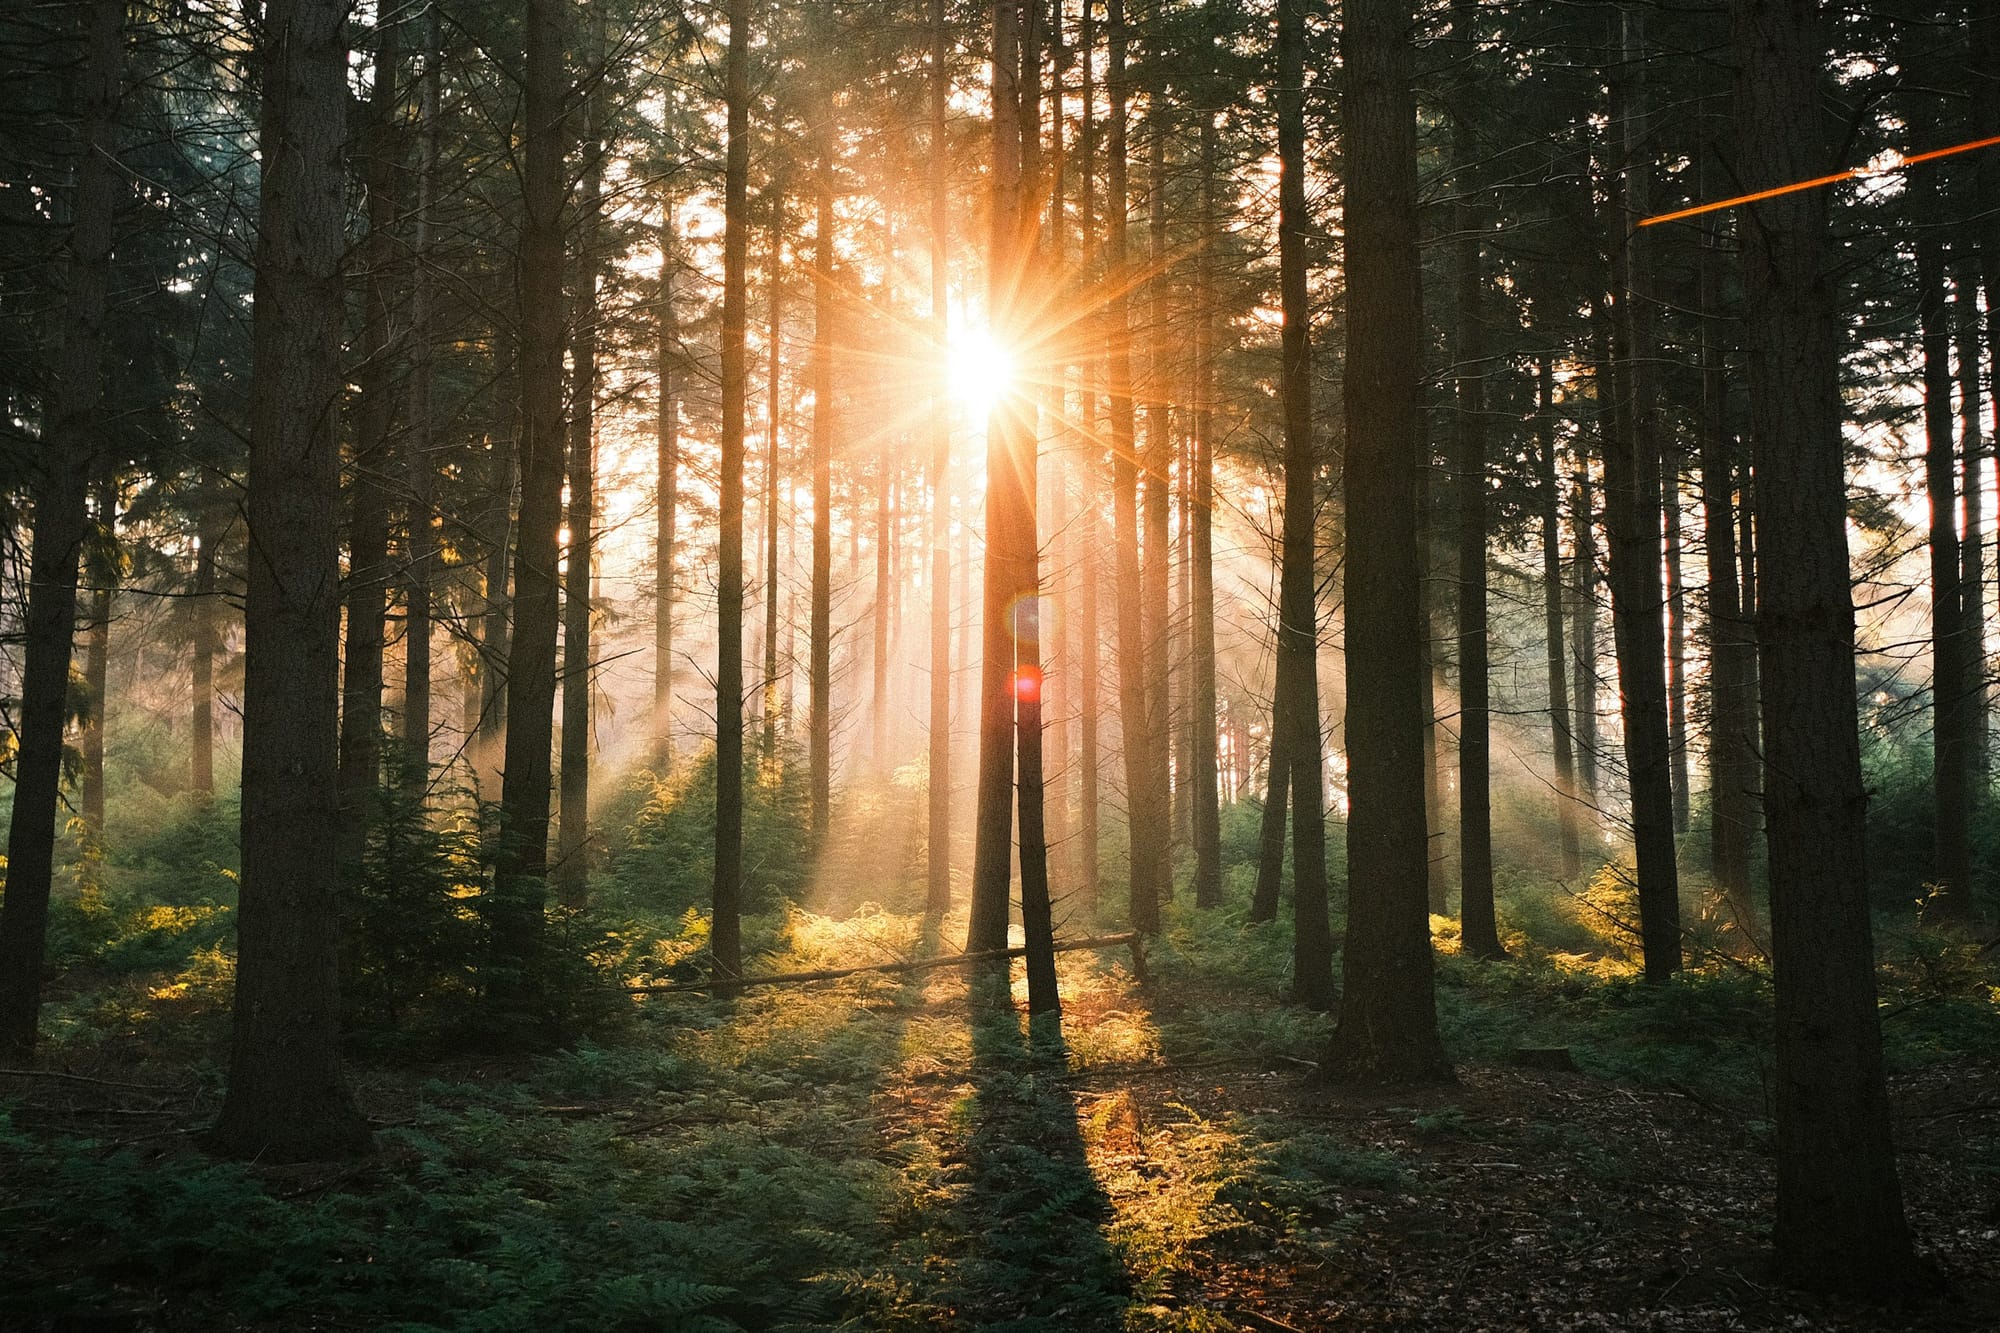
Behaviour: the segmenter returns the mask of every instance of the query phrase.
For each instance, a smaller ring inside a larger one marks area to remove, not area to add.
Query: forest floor
[[[1440,1021],[1459,1065],[1455,1084],[1376,1096],[1329,1088],[1315,1071],[1327,1021],[1276,1002],[1283,951],[1232,923],[1173,931],[1143,985],[1115,955],[1064,955],[1065,1026],[1058,1046],[948,972],[749,991],[731,1004],[688,994],[640,999],[614,1033],[543,1056],[365,1052],[350,1070],[381,1150],[361,1162],[289,1167],[214,1163],[198,1147],[219,1103],[220,1021],[196,987],[130,979],[90,997],[90,1038],[72,1034],[35,1072],[0,1071],[0,1328],[29,1330],[662,1329],[2000,1329],[2000,1007],[1986,988],[1889,1004],[1895,1119],[1910,1220],[1941,1289],[1921,1303],[1889,1308],[1786,1292],[1768,1276],[1772,1180],[1762,979],[1730,966],[1650,990],[1557,958],[1481,970],[1444,958]],[[769,971],[887,957],[915,947],[909,919],[865,912],[842,922],[794,913]],[[1560,1047],[1575,1069],[1519,1067],[1511,1054]]]

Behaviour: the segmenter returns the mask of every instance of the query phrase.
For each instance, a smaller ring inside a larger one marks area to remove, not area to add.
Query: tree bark
[[[1560,543],[1561,488],[1554,414],[1552,357],[1545,353],[1538,358],[1536,429],[1542,493],[1540,521],[1542,549],[1546,664],[1556,790],[1559,847],[1563,877],[1574,880],[1581,868],[1580,837],[1565,646],[1564,584]]]
[[[1826,191],[1804,191],[1751,204],[1742,217],[1749,388],[1758,472],[1785,482],[1757,487],[1758,623],[1776,1008],[1777,1259],[1785,1279],[1812,1287],[1900,1288],[1913,1274],[1913,1256],[1897,1177],[1883,1073],[1866,873],[1866,794],[1860,766],[1834,280],[1829,270]],[[1733,47],[1739,70],[1734,103],[1740,189],[1753,191],[1822,174],[1831,160],[1822,118],[1825,33],[1817,0],[1733,0]]]
[[[671,772],[675,759],[673,665],[679,454],[679,403],[675,376],[681,360],[676,293],[677,260],[674,199],[670,195],[663,201],[660,232],[661,264],[656,302],[655,540],[654,555],[654,663],[652,715],[654,764],[663,775]]]
[[[785,209],[782,185],[774,183],[773,190],[768,281],[768,330],[766,379],[767,449],[764,496],[764,625],[760,755],[765,763],[776,762],[781,693],[778,633],[780,524],[785,478],[782,456],[782,324]]]
[[[409,338],[411,350],[408,435],[404,448],[408,488],[405,655],[403,736],[406,752],[402,772],[405,795],[420,800],[428,790],[432,723],[432,594],[440,543],[432,525],[435,508],[435,469],[433,463],[433,387],[435,354],[432,307],[432,233],[441,124],[438,103],[441,59],[439,20],[433,11],[426,32],[424,62],[419,81],[416,176],[417,199],[413,221]]]
[[[42,444],[36,489],[14,770],[15,784],[8,834],[6,892],[0,899],[0,1057],[13,1062],[29,1057],[36,1044],[76,611],[79,562],[89,531],[88,485],[101,457],[104,322],[107,314],[117,177],[114,120],[123,78],[124,5],[117,0],[94,0],[83,16],[82,62],[75,92],[79,118],[66,261],[66,286],[60,319],[53,399]]]
[[[1160,903],[1157,845],[1165,834],[1162,811],[1155,810],[1146,686],[1145,633],[1140,555],[1138,464],[1128,299],[1128,119],[1127,30],[1123,0],[1107,0],[1108,49],[1106,84],[1108,96],[1107,190],[1105,204],[1105,254],[1108,294],[1105,304],[1107,386],[1110,400],[1110,437],[1113,502],[1113,536],[1117,610],[1119,716],[1125,775],[1129,863],[1128,922],[1146,935],[1158,932]]]
[[[815,851],[824,848],[830,829],[831,807],[831,659],[832,497],[831,464],[836,426],[833,372],[835,307],[834,274],[834,113],[831,92],[821,92],[812,134],[815,158],[816,220],[813,278],[815,318],[812,363],[814,407],[812,432],[813,512],[808,744],[810,824]]]
[[[1951,330],[1945,296],[1945,268],[1939,239],[1926,233],[1916,239],[1917,291],[1923,368],[1926,487],[1930,511],[1929,531],[1932,649],[1934,852],[1930,894],[1923,907],[1926,920],[1964,922],[1972,916],[1969,763],[1970,645],[1966,639],[1960,588],[1961,562],[1958,539],[1957,454],[1952,401]],[[1934,168],[1925,169],[1912,183],[1920,198],[1935,200]]]
[[[1304,73],[1305,5],[1303,0],[1279,0],[1276,36],[1276,106],[1280,175],[1279,202],[1280,293],[1283,319],[1280,391],[1284,423],[1284,494],[1276,687],[1272,734],[1284,736],[1292,809],[1294,933],[1293,1000],[1311,1009],[1331,1010],[1334,996],[1322,801],[1323,763],[1317,668],[1316,482],[1318,461],[1312,424],[1310,321],[1305,240],[1310,226],[1304,183]]]
[[[1701,460],[1708,581],[1711,850],[1711,871],[1715,888],[1726,897],[1741,927],[1755,921],[1750,867],[1756,827],[1754,789],[1758,781],[1756,752],[1751,735],[1756,704],[1750,678],[1756,647],[1752,623],[1744,608],[1740,585],[1734,508],[1735,466],[1725,415],[1726,371],[1713,324],[1721,317],[1718,238],[1712,230],[1705,235],[1699,259],[1702,393]]]
[[[1219,230],[1217,207],[1218,138],[1213,109],[1200,111],[1200,229],[1195,258],[1195,414],[1191,440],[1192,502],[1189,508],[1190,543],[1191,735],[1191,830],[1195,853],[1194,896],[1198,908],[1214,908],[1222,904],[1218,777],[1218,722],[1213,565],[1213,489],[1216,310],[1214,248]]]
[[[496,971],[489,993],[503,1010],[540,1020],[544,1006],[540,983],[545,933],[554,708],[557,693],[558,563],[566,439],[562,379],[563,328],[565,99],[564,8],[554,0],[527,0],[522,219],[518,248],[520,356],[520,501],[514,552],[513,626],[507,654],[506,721],[499,841],[488,920]]]
[[[1418,399],[1422,370],[1416,179],[1413,13],[1409,0],[1348,0],[1344,19],[1342,117],[1347,139],[1345,231],[1348,302],[1345,401],[1346,628],[1349,906],[1339,1018],[1325,1067],[1334,1077],[1364,1084],[1448,1078],[1449,1069],[1437,1031],[1427,895],[1428,854],[1423,785],[1422,626],[1419,619],[1416,482],[1423,464]]]
[[[395,383],[392,364],[394,304],[401,276],[394,271],[394,228],[399,211],[400,153],[400,19],[391,19],[376,26],[372,84],[362,141],[365,151],[363,171],[368,231],[360,250],[364,312],[355,378],[360,390],[354,418],[353,470],[347,488],[349,511],[349,558],[345,589],[346,623],[338,773],[341,812],[338,860],[344,875],[358,878],[376,789],[380,784],[382,723],[388,595],[393,575],[389,552],[392,503],[390,480]]]
[[[944,0],[929,0],[930,47],[927,175],[929,214],[930,335],[940,368],[932,383],[927,471],[931,505],[930,668],[927,790],[928,824],[926,914],[940,920],[951,906],[951,604],[950,518],[951,514],[951,410],[941,366],[949,344],[948,282],[949,218],[947,119],[949,37]]]
[[[1492,960],[1507,956],[1497,934],[1492,861],[1487,566],[1485,375],[1487,371],[1482,305],[1481,241],[1482,215],[1470,198],[1476,184],[1468,177],[1478,152],[1470,120],[1471,64],[1477,51],[1473,0],[1453,0],[1453,36],[1468,71],[1462,74],[1461,106],[1453,121],[1452,146],[1460,201],[1456,209],[1455,273],[1456,337],[1455,496],[1457,500],[1457,646],[1460,674],[1459,781],[1460,906],[1463,948],[1473,957]]]
[[[726,138],[724,190],[724,282],[721,339],[721,413],[718,581],[718,646],[716,700],[716,811],[710,952],[715,979],[726,981],[741,975],[741,895],[743,839],[743,640],[744,606],[743,521],[747,390],[747,277],[750,222],[748,196],[750,91],[748,78],[751,0],[729,0],[729,42],[725,62]],[[823,19],[831,29],[832,3],[828,0]]]
[[[577,235],[577,266],[571,309],[568,535],[563,595],[559,824],[557,832],[557,893],[562,906],[578,910],[586,903],[590,860],[590,780],[594,678],[592,635],[596,457],[596,401],[599,383],[598,349],[599,287],[603,262],[599,249],[603,202],[603,159],[606,152],[604,97],[599,91],[588,99]],[[587,60],[593,67],[603,62],[606,32],[603,8],[594,5],[588,12]]]
[[[1148,365],[1141,577],[1141,608],[1144,649],[1145,771],[1149,787],[1146,805],[1155,823],[1147,832],[1151,849],[1154,892],[1161,903],[1172,896],[1174,828],[1169,699],[1171,657],[1169,583],[1173,567],[1170,537],[1170,505],[1174,452],[1171,409],[1168,399],[1170,325],[1166,212],[1166,129],[1159,88],[1149,91],[1148,138],[1148,264],[1152,274],[1147,282]]]
[[[190,788],[198,797],[211,797],[214,789],[214,661],[220,650],[217,567],[218,549],[234,516],[219,498],[211,494],[203,501],[197,521],[197,547],[194,588],[190,779]]]
[[[103,559],[90,572],[91,591],[90,612],[85,633],[84,674],[88,712],[78,737],[81,763],[79,813],[88,845],[101,854],[105,832],[105,791],[104,746],[107,721],[110,629],[116,573],[116,559]],[[93,487],[96,494],[93,521],[99,531],[98,540],[107,554],[115,550],[118,492],[116,478],[100,477]]]
[[[212,1142],[229,1155],[269,1162],[317,1160],[367,1151],[371,1135],[345,1084],[339,1054],[337,803],[339,668],[339,455],[335,428],[340,392],[341,279],[347,53],[342,35],[346,6],[336,0],[268,0],[259,52],[262,168],[253,319],[241,840],[236,979],[227,1090]]]
[[[1974,793],[1983,792],[1990,772],[1990,699],[1986,651],[1985,574],[1985,485],[1982,471],[1985,449],[1980,362],[1980,314],[1977,301],[1979,278],[1976,264],[1968,260],[1955,271],[1953,309],[1962,447],[1963,530],[1960,582],[1968,684],[1966,731],[1967,760]]]
[[[1638,157],[1645,103],[1643,88],[1612,79],[1611,121],[1621,132],[1621,168],[1611,175],[1609,204],[1614,300],[1611,330],[1616,437],[1605,452],[1606,527],[1610,558],[1609,571],[1630,797],[1644,973],[1648,981],[1663,982],[1681,967],[1671,748],[1665,668],[1660,421],[1652,369],[1651,298],[1639,285],[1650,281],[1649,256],[1632,220],[1646,215],[1647,169]],[[1643,46],[1637,15],[1624,11],[1622,36],[1615,32],[1630,79]]]

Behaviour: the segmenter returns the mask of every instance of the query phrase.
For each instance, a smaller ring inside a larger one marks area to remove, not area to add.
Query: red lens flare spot
[[[1013,676],[1013,688],[1016,699],[1022,703],[1033,703],[1041,700],[1042,674],[1037,668],[1024,667],[1016,670]]]

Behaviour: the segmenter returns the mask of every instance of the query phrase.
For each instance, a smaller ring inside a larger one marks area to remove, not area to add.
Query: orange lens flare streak
[[[1880,167],[1865,165],[1819,177],[1691,207],[1643,219],[1636,226],[1643,227],[1667,223],[1853,179],[1883,175],[1927,162],[2000,144],[2000,135],[1896,159],[1893,163]]]

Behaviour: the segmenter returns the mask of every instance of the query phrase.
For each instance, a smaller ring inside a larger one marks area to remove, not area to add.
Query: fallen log
[[[810,971],[695,982],[661,983],[626,987],[630,994],[661,994],[722,989],[733,991],[755,986],[799,984],[839,979],[870,973],[918,973],[976,963],[1025,957],[1025,946],[1002,949],[967,952],[931,958]],[[1136,930],[1121,933],[1056,942],[1054,952],[1111,948],[1123,945],[1131,949],[1135,975],[1142,981],[1146,980],[1143,939]]]

